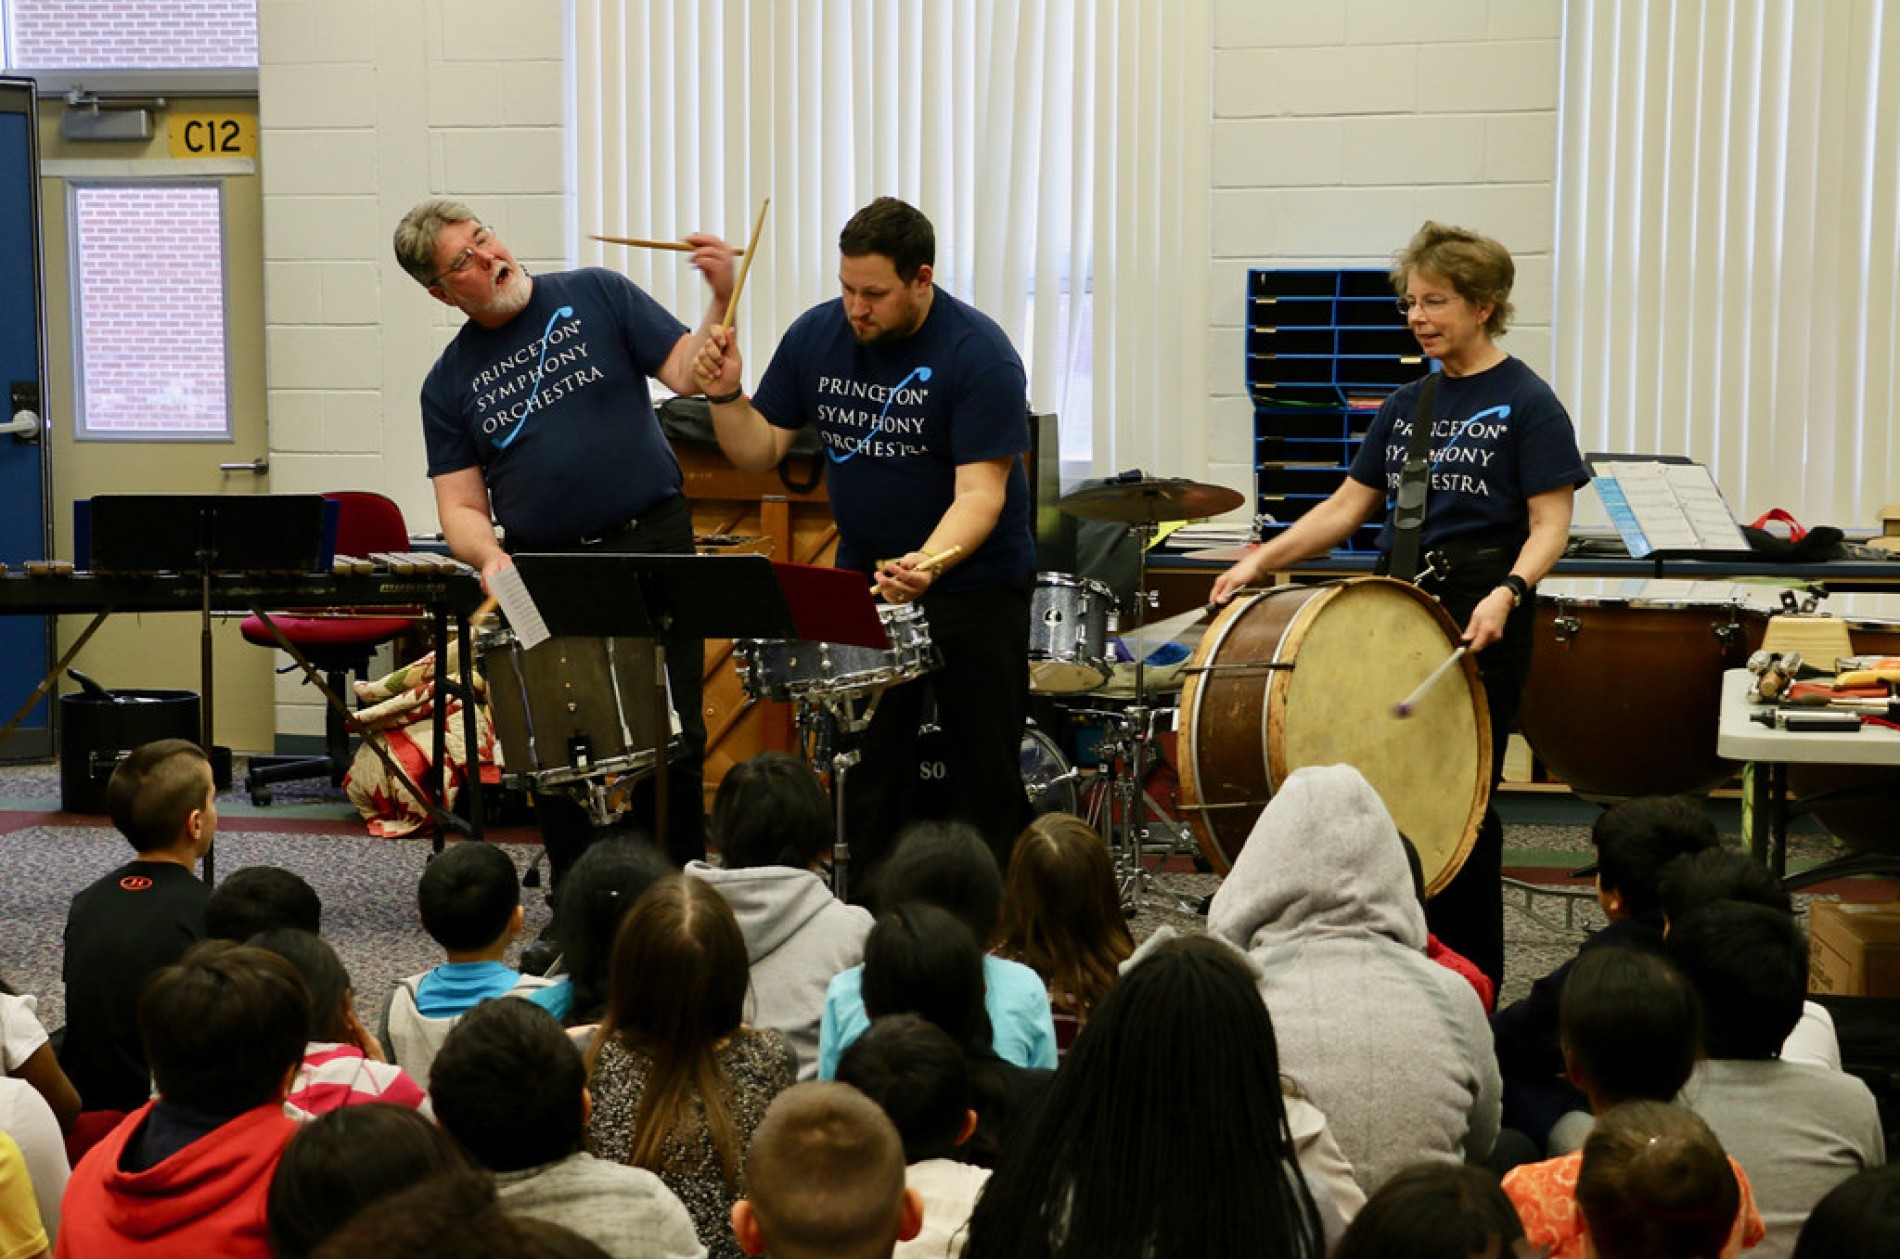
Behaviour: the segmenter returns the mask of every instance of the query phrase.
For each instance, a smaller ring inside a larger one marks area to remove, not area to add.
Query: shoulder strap
[[[1440,374],[1434,371],[1425,378],[1412,422],[1411,436],[1401,473],[1393,519],[1394,535],[1388,573],[1397,580],[1412,581],[1418,570],[1421,531],[1424,520],[1429,477],[1430,434],[1434,419],[1434,402]]]

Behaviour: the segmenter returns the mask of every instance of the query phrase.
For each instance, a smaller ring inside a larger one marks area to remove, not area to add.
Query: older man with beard
[[[393,234],[397,260],[434,298],[469,317],[427,376],[420,392],[426,447],[441,527],[452,553],[480,569],[485,582],[512,563],[509,551],[692,552],[694,532],[678,466],[650,404],[648,377],[683,395],[697,392],[691,368],[699,346],[723,315],[732,290],[731,252],[715,237],[694,236],[692,261],[713,290],[701,327],[694,333],[624,276],[595,267],[531,277],[492,229],[461,202],[431,198],[411,209]],[[701,706],[703,649],[699,640],[666,640],[668,675],[684,743],[671,768],[667,847],[678,863],[705,855],[701,777],[706,732]],[[568,797],[541,792],[535,802],[556,886],[594,834],[583,808]]]

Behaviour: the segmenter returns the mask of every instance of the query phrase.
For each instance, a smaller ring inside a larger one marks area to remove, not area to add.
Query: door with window
[[[5,384],[7,407],[0,415],[0,561],[17,570],[23,561],[47,557],[46,473],[41,418],[43,411],[40,237],[36,202],[32,194],[37,166],[35,92],[31,82],[0,79],[0,275],[8,277],[8,298],[0,303],[0,382]],[[32,693],[50,667],[47,618],[0,614],[0,723],[7,721]],[[0,747],[0,759],[41,759],[51,754],[49,704],[42,699]]]
[[[179,120],[228,119],[256,136],[253,99],[171,97],[154,115],[152,139],[136,146],[78,141],[61,136],[62,101],[42,107],[42,199],[49,250],[48,315],[51,376],[64,384],[51,407],[55,532],[61,555],[72,554],[74,502],[107,493],[257,494],[268,491],[261,194],[256,155],[193,156]],[[88,644],[75,666],[109,687],[201,689],[198,620],[187,614],[113,617]],[[235,617],[214,622],[215,741],[242,751],[269,751],[274,742],[273,654],[241,640]],[[62,646],[82,632],[87,619],[67,616],[59,626]]]

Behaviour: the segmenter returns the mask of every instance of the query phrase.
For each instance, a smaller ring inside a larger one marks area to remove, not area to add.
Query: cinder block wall
[[[564,256],[563,4],[558,0],[424,0],[416,4],[374,0],[259,0],[260,143],[272,156],[264,166],[265,273],[272,488],[283,493],[355,488],[382,491],[401,505],[413,531],[434,530],[435,516],[425,465],[416,399],[422,376],[462,318],[430,297],[395,264],[390,246],[392,229],[405,211],[425,195],[458,196],[499,229],[530,269],[556,269]],[[309,689],[280,678],[278,730],[284,736],[321,736],[322,714]]]
[[[1427,217],[1494,235],[1511,250],[1517,265],[1516,320],[1504,346],[1548,376],[1561,13],[1558,0],[1449,0],[1431,7],[1391,0],[1216,0],[1214,21],[1210,286],[1210,474],[1215,481],[1250,492],[1253,486],[1253,416],[1243,383],[1245,272],[1251,267],[1383,266]]]

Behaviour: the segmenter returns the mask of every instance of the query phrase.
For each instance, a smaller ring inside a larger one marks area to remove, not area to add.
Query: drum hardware
[[[1555,641],[1560,644],[1568,643],[1571,637],[1581,631],[1582,623],[1580,618],[1560,611],[1553,620],[1555,632]]]

